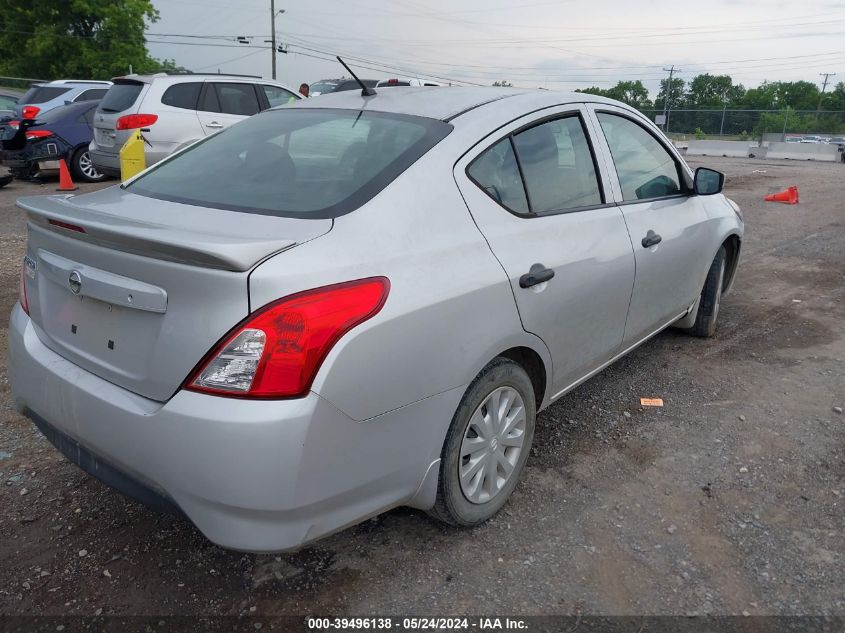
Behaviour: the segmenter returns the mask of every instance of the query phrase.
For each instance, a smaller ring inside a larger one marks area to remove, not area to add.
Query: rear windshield
[[[41,86],[30,88],[18,101],[18,105],[35,104],[41,104],[52,100],[71,90],[67,87],[59,87]]]
[[[121,112],[132,107],[141,91],[143,87],[143,83],[133,83],[116,84],[110,87],[100,104],[100,110],[104,112]]]
[[[284,109],[265,111],[210,137],[171,159],[163,162],[126,187],[131,192],[145,196],[187,204],[258,214],[291,217],[330,218],[345,214],[366,203],[451,131],[451,125],[433,119],[403,115],[338,109]]]

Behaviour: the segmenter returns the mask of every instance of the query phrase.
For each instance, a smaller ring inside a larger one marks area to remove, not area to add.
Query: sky
[[[589,86],[610,87],[620,80],[641,80],[655,97],[665,68],[676,67],[676,76],[689,80],[698,73],[728,74],[748,89],[768,80],[823,82],[820,73],[835,73],[828,85],[845,80],[845,0],[696,0],[426,0],[275,0],[278,14],[275,19],[276,37],[287,53],[277,53],[277,78],[290,86],[346,75],[333,56],[339,53],[360,77],[377,79],[414,76],[448,83],[488,85],[499,79],[521,87],[567,90]],[[270,0],[152,0],[161,18],[147,30],[148,47],[153,57],[170,59],[195,72],[225,72],[271,77]]]

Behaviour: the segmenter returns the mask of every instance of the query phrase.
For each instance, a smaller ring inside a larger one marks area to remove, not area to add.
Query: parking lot
[[[726,194],[742,206],[747,232],[735,290],[723,303],[720,330],[714,339],[698,339],[667,331],[558,401],[539,417],[537,434],[524,478],[502,514],[472,531],[446,528],[420,512],[400,508],[289,555],[247,555],[214,547],[188,523],[154,513],[120,496],[71,465],[12,406],[4,362],[0,364],[0,607],[3,614],[283,615],[288,614],[453,614],[490,612],[520,614],[829,614],[845,612],[845,535],[842,516],[845,494],[845,328],[841,325],[845,304],[845,165],[704,158],[690,160],[691,166],[708,165],[727,172]],[[14,182],[0,192],[0,356],[6,357],[7,316],[17,298],[19,269],[25,241],[25,219],[13,203],[18,196],[53,193],[55,185]],[[802,202],[796,206],[762,202],[763,195],[797,184]],[[662,397],[665,407],[641,409],[640,397]]]

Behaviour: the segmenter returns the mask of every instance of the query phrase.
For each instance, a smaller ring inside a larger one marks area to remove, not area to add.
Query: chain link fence
[[[781,135],[781,140],[787,135],[813,135],[829,137],[845,137],[845,111],[816,110],[796,110],[789,108],[779,110],[733,109],[725,107],[716,109],[672,109],[668,112],[666,125],[661,126],[671,137],[696,138],[714,138],[748,140],[761,140],[765,134],[768,139],[772,135]],[[663,110],[646,109],[642,112],[653,120],[659,120],[659,116],[664,114]]]

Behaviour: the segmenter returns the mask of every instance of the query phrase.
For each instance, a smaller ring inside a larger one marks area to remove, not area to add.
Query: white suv
[[[135,129],[140,129],[145,140],[145,156],[148,167],[183,147],[260,111],[302,98],[294,90],[279,83],[259,78],[231,75],[169,75],[161,73],[153,75],[131,75],[115,78],[114,83],[99,105],[94,116],[94,136],[89,148],[89,154],[96,169],[107,175],[120,177],[119,151]]]

